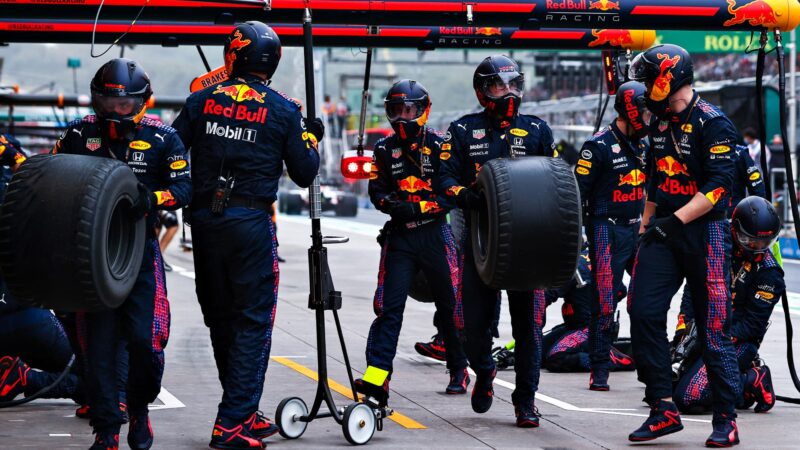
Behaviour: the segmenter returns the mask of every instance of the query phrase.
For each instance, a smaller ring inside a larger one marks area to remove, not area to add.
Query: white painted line
[[[649,416],[646,414],[623,412],[599,408],[584,408],[573,405],[569,403],[541,393],[537,391],[536,399],[552,405],[564,410],[570,411],[592,413],[596,413],[614,415],[645,417]],[[493,384],[512,390],[516,388],[515,384],[496,378]],[[694,419],[681,417],[682,422],[683,421],[706,423],[711,423],[711,420]],[[474,376],[476,376],[473,370],[470,367],[469,372]]]
[[[162,405],[152,405],[148,408],[152,411],[157,410],[183,408],[186,406],[165,388],[162,386],[161,390],[157,398],[164,404]]]
[[[192,279],[195,279],[195,272],[179,266],[177,266],[173,264],[172,266],[173,270],[173,273]]]
[[[10,419],[7,421],[12,422],[25,422],[25,419]]]
[[[49,436],[52,437],[71,437],[71,434],[67,433],[59,434],[61,433],[50,433]]]
[[[783,257],[782,260],[785,264],[786,263],[797,265],[800,265],[800,260],[791,259],[789,258]]]

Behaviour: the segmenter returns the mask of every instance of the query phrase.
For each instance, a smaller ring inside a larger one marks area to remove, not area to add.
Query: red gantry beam
[[[652,45],[655,40],[655,31],[608,29],[587,30],[583,29],[562,29],[520,30],[513,28],[464,26],[460,27],[407,27],[395,26],[379,27],[376,34],[371,34],[366,26],[317,25],[313,29],[315,45],[325,47],[400,47],[430,50],[435,48],[572,49],[620,49],[642,50]],[[101,21],[95,26],[94,21],[44,20],[24,20],[0,19],[0,42],[36,42],[89,43],[94,29],[96,43],[112,43],[125,33],[119,44],[151,44],[167,46],[188,45],[222,45],[234,25],[212,25],[201,23],[136,22],[133,26],[129,22]],[[302,25],[284,24],[272,24],[285,46],[302,46]]]
[[[228,1],[155,0],[0,0],[3,19],[54,19],[93,20],[102,1],[101,20],[133,21],[144,4],[140,21],[196,22],[228,24],[249,20],[260,20],[269,23],[301,23],[303,9],[309,5],[316,24],[338,24],[423,27],[440,26],[512,27],[525,29],[562,28],[717,30],[733,29],[737,30],[768,29],[793,30],[800,22],[800,3],[796,0],[481,0],[452,1],[448,0],[248,0]]]

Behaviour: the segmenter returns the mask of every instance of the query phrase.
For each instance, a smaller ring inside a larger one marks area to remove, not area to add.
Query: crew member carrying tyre
[[[651,128],[650,175],[647,186],[647,200],[643,214],[641,242],[635,260],[629,296],[633,353],[640,380],[646,385],[645,398],[651,409],[650,415],[641,427],[628,436],[631,441],[651,440],[684,429],[673,399],[669,347],[666,334],[666,316],[672,298],[685,278],[691,291],[703,353],[713,396],[713,432],[706,441],[706,446],[731,446],[739,443],[735,407],[740,388],[738,367],[730,332],[731,295],[729,290],[731,238],[725,214],[735,172],[734,154],[738,133],[731,121],[717,108],[704,100],[692,89],[693,71],[691,57],[683,48],[673,45],[658,45],[636,56],[630,68],[630,79],[646,84],[646,105],[657,119]]]
[[[610,352],[613,338],[612,329],[617,300],[615,295],[622,289],[622,280],[625,269],[632,262],[644,203],[644,190],[646,178],[645,158],[648,146],[643,138],[647,135],[650,121],[650,114],[645,105],[645,86],[639,82],[631,81],[621,85],[616,93],[614,106],[618,116],[610,125],[583,144],[575,170],[586,217],[585,227],[589,243],[595,292],[589,331],[590,362],[591,368],[589,389],[596,391],[609,391]]]
[[[174,130],[156,120],[145,118],[146,104],[152,93],[150,80],[143,68],[135,61],[120,58],[109,61],[99,69],[91,82],[91,100],[95,114],[73,121],[56,144],[52,152],[113,158],[127,164],[138,179],[139,195],[130,210],[130,221],[146,220],[147,239],[141,267],[133,289],[125,302],[117,309],[78,314],[79,341],[86,346],[81,350],[87,359],[86,389],[92,414],[91,423],[96,434],[93,449],[118,448],[120,425],[123,421],[119,406],[116,357],[118,340],[123,336],[129,347],[129,372],[127,397],[130,420],[128,442],[132,449],[148,449],[152,445],[153,436],[148,415],[148,404],[155,400],[160,390],[164,364],[164,351],[169,335],[170,316],[162,257],[155,233],[156,209],[175,210],[187,204],[192,194],[186,150]]]
[[[453,311],[460,293],[460,264],[454,236],[446,219],[447,211],[453,207],[453,197],[441,197],[434,192],[434,186],[439,184],[439,166],[451,153],[441,151],[442,139],[435,131],[425,126],[431,106],[429,94],[419,82],[406,79],[393,84],[385,98],[386,115],[395,133],[376,143],[369,185],[370,199],[377,209],[391,216],[382,231],[382,250],[373,307],[376,317],[370,328],[366,352],[367,367],[363,378],[356,380],[356,391],[376,398],[382,406],[386,405],[389,394],[389,382],[409,289],[414,278],[421,269],[425,274],[439,313],[446,347],[446,360],[451,379],[445,393],[464,394],[470,381],[467,371],[467,361],[453,323]]]
[[[758,350],[768,328],[772,311],[785,291],[784,273],[770,249],[779,236],[781,229],[781,221],[773,206],[765,198],[750,196],[741,201],[734,210],[731,227],[734,244],[732,263],[734,277],[732,290],[733,304],[731,335],[735,348],[740,378],[743,388],[736,407],[746,407],[755,402],[755,413],[768,412],[775,404],[775,396],[769,366],[753,364],[758,358]],[[692,364],[686,364],[689,368],[678,381],[673,395],[679,411],[696,413],[705,411],[712,406],[712,394],[708,388],[708,372],[700,357]]]
[[[441,194],[454,197],[457,205],[465,210],[481,207],[481,199],[475,186],[477,175],[482,165],[495,158],[514,158],[532,155],[553,156],[555,147],[551,131],[547,123],[537,117],[518,113],[524,89],[524,77],[515,61],[506,56],[498,55],[485,58],[474,71],[473,86],[479,102],[485,108],[481,112],[467,115],[451,123],[442,146]],[[475,267],[470,239],[465,239],[463,246],[463,273],[462,298],[463,308],[456,306],[456,325],[464,327],[466,338],[465,350],[472,368],[477,376],[472,393],[472,407],[475,412],[484,413],[491,407],[496,369],[492,354],[492,324],[500,297],[500,291],[491,288],[482,281]],[[508,291],[513,336],[516,341],[516,387],[512,395],[518,427],[538,427],[539,415],[533,402],[538,386],[541,362],[542,334],[546,308],[544,290],[529,291]],[[463,236],[471,236],[466,229]]]
[[[281,58],[281,45],[278,35],[264,23],[253,21],[240,24],[232,30],[224,47],[224,57],[229,79],[191,95],[173,125],[191,153],[194,193],[191,218],[194,246],[197,295],[210,336],[223,393],[209,446],[220,449],[261,449],[263,439],[279,431],[259,410],[269,355],[276,308],[279,277],[276,236],[270,216],[284,162],[293,181],[302,187],[310,186],[317,174],[319,163],[316,143],[322,139],[324,130],[318,118],[306,126],[299,105],[284,95],[268,87]]]

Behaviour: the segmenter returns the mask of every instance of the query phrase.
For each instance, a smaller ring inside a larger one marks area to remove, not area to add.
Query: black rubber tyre
[[[471,212],[471,240],[476,268],[483,282],[494,289],[526,290],[562,286],[571,280],[577,267],[581,244],[581,210],[578,186],[570,167],[563,161],[549,157],[526,157],[517,159],[494,159],[483,166],[476,181],[485,207]]]
[[[421,269],[417,273],[410,288],[408,295],[415,300],[426,303],[431,303],[435,301],[424,273]],[[448,218],[457,248],[460,252],[463,240],[464,230],[466,226],[466,219],[464,213],[461,209],[453,209],[448,214]]]
[[[336,206],[335,211],[335,216],[350,217],[356,217],[358,213],[358,202],[356,196],[342,196]]]
[[[286,211],[286,205],[287,201],[286,200],[287,194],[284,192],[279,192],[278,195],[278,212],[281,213],[285,213]]]
[[[285,197],[285,213],[291,215],[298,215],[302,213],[303,209],[303,200],[300,194],[296,193],[287,193]]]
[[[72,155],[40,155],[28,159],[14,175],[8,187],[0,216],[0,266],[11,294],[21,303],[63,311],[94,311],[119,306],[129,295],[140,269],[145,242],[145,220],[132,222],[128,217],[130,207],[138,195],[136,177],[126,164],[107,158]]]

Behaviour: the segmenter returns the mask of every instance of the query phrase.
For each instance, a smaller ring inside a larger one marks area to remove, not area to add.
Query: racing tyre
[[[526,157],[517,159],[495,159],[484,165],[478,175],[477,184],[483,204],[481,208],[471,212],[471,242],[476,268],[483,282],[494,289],[527,290],[564,285],[572,279],[576,270],[581,247],[581,210],[578,186],[571,169],[564,161],[550,157]]]
[[[114,159],[76,155],[38,155],[24,162],[10,181],[0,215],[0,265],[11,295],[24,304],[62,311],[92,311],[118,307],[129,295],[140,269],[145,243],[145,220],[132,221],[128,218],[131,206],[138,196],[137,179],[128,166]]]
[[[363,445],[370,441],[376,431],[377,421],[375,414],[372,408],[363,403],[353,403],[348,406],[344,412],[342,423],[343,432],[348,442],[354,445]]]
[[[281,213],[285,213],[286,211],[286,207],[287,199],[286,201],[287,194],[284,192],[279,192],[278,195],[278,212]]]
[[[427,303],[431,303],[435,301],[432,294],[424,273],[421,269],[416,275],[409,290],[409,296],[417,301]],[[453,209],[448,214],[448,220],[453,234],[457,249],[460,251],[462,246],[466,219],[464,213],[461,209]]]
[[[302,213],[303,207],[303,200],[300,194],[296,193],[287,193],[285,196],[285,213],[291,215],[298,215]]]
[[[299,418],[308,415],[308,410],[307,406],[303,400],[297,397],[290,397],[282,400],[279,404],[276,411],[276,422],[280,435],[287,439],[298,439],[306,430],[308,422],[300,421]]]
[[[339,199],[337,206],[336,204],[335,213],[336,216],[351,217],[356,217],[358,212],[358,204],[356,196],[344,196]]]

